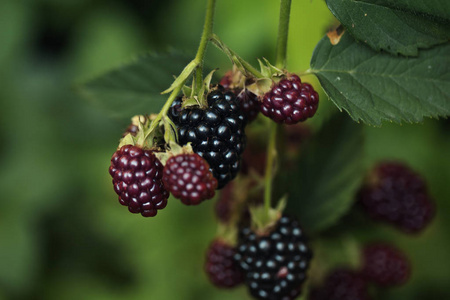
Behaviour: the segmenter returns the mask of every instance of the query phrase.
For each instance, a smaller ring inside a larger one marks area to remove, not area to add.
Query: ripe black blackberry
[[[319,99],[318,93],[313,88],[310,84],[301,82],[300,78],[296,74],[292,74],[281,80],[277,84],[273,86],[271,90],[264,95],[261,110],[263,114],[278,123],[295,124],[313,116],[316,112],[318,107]]]
[[[237,99],[240,105],[240,107],[245,116],[248,123],[249,123],[255,119],[260,111],[261,107],[261,103],[259,100],[257,95],[246,89],[242,89],[237,95]]]
[[[424,229],[430,222],[434,215],[434,205],[428,193],[426,185],[423,179],[406,165],[396,162],[382,162],[377,165],[370,175],[366,183],[361,189],[358,194],[358,199],[361,206],[373,219],[386,222],[408,233],[416,233]]]
[[[271,232],[264,235],[257,235],[250,227],[246,227],[240,231],[239,242],[235,258],[246,275],[245,280],[247,286],[251,294],[258,299],[281,300],[289,300],[293,299],[299,295],[302,284],[306,278],[306,273],[312,255],[306,243],[306,240],[302,230],[296,220],[286,216],[282,216],[277,223]]]
[[[222,288],[231,288],[243,283],[243,274],[239,267],[232,257],[235,255],[235,248],[231,246],[221,239],[215,239],[210,245],[208,249],[204,268],[211,282],[216,286]]]
[[[217,185],[217,181],[213,176],[209,169],[209,165],[205,160],[195,153],[189,154],[182,154],[170,157],[166,163],[163,172],[163,182],[166,188],[172,193],[174,197],[180,199],[185,205],[196,205],[207,199],[210,199],[214,196]]]
[[[362,273],[366,279],[382,287],[387,287],[401,285],[407,282],[410,276],[411,268],[409,261],[403,253],[398,249],[390,245],[382,243],[377,243],[366,246],[363,250],[363,260]]]
[[[370,300],[371,298],[368,292],[368,288],[366,280],[358,273],[352,270],[346,269],[338,269],[330,273],[322,286],[314,288],[310,291],[308,299],[311,300]]]
[[[166,207],[169,194],[162,183],[163,166],[151,150],[145,150],[137,146],[129,145],[124,145],[113,154],[110,167],[109,172],[113,179],[114,190],[119,196],[119,201],[122,205],[127,206],[130,212],[135,213],[140,213],[145,217],[152,217],[156,215],[157,211]]]
[[[193,107],[181,108],[181,98],[175,100],[168,114],[171,119],[178,127],[178,136],[180,145],[184,145],[190,142],[195,153],[201,156],[209,163],[211,171],[218,182],[218,190],[222,187],[236,176],[240,168],[241,155],[245,147],[246,139],[244,130],[245,124],[245,118],[243,114],[240,110],[235,95],[231,92],[224,92],[220,89],[216,89],[208,94],[207,99],[209,107],[205,109],[201,109],[197,107]]]

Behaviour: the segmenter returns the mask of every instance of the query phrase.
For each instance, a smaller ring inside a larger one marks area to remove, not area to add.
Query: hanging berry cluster
[[[245,61],[223,43],[212,31],[215,0],[208,0],[208,4],[204,30],[196,57],[192,60],[164,93],[171,93],[159,114],[134,116],[112,157],[109,170],[120,204],[127,207],[130,212],[145,217],[154,217],[167,206],[170,194],[187,206],[194,206],[213,198],[217,190],[221,190],[215,210],[219,222],[218,233],[207,250],[204,269],[212,283],[219,288],[231,288],[244,283],[254,299],[291,300],[301,295],[313,254],[300,222],[283,212],[287,199],[272,201],[272,182],[276,169],[276,136],[282,123],[287,135],[295,136],[292,148],[287,142],[287,155],[297,152],[298,135],[306,130],[295,127],[317,114],[319,96],[310,83],[305,82],[296,74],[286,70],[286,49],[289,18],[290,0],[281,0],[279,36],[277,44],[277,56],[275,66],[265,59],[259,61],[259,70]],[[415,174],[398,165],[385,164],[376,170],[376,179],[369,181],[358,194],[359,203],[374,219],[383,220],[408,232],[418,232],[430,222],[434,211],[425,187]],[[398,285],[406,282],[410,273],[409,262],[400,251],[387,245],[372,245],[363,250],[364,261],[360,270],[344,269],[335,270],[318,286],[309,293],[309,299],[370,299],[367,288],[368,281],[381,286]],[[212,83],[214,71],[203,77],[203,61],[207,43],[213,43],[230,58],[233,67],[216,83]],[[247,139],[246,133],[252,129],[254,123],[265,128],[263,142]],[[397,211],[385,210],[388,206],[398,207]]]

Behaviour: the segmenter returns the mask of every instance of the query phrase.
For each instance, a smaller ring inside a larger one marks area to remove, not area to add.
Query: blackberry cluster
[[[370,300],[371,298],[368,292],[368,288],[366,280],[357,272],[347,269],[339,269],[329,274],[322,286],[312,289],[309,295],[309,300]]]
[[[366,279],[380,286],[385,287],[400,285],[404,284],[410,278],[411,269],[409,261],[401,251],[387,244],[378,243],[367,246],[363,249],[363,263],[362,272]]]
[[[292,300],[300,294],[302,284],[306,278],[306,274],[312,254],[306,244],[306,240],[302,230],[296,220],[286,216],[284,216],[279,219],[274,230],[267,235],[259,236],[248,227],[241,230],[239,238],[239,243],[235,257],[246,276],[245,279],[246,284],[251,294],[258,299],[281,300]]]
[[[140,213],[145,217],[152,217],[156,215],[157,211],[166,207],[169,194],[164,187],[162,179],[163,173],[163,166],[151,150],[145,150],[139,147],[131,145],[125,145],[115,152],[112,157],[109,172],[113,179],[114,190],[119,196],[119,203],[127,207],[131,213]]]
[[[222,188],[225,184],[234,179],[239,171],[241,163],[241,155],[245,147],[246,139],[244,130],[245,124],[245,117],[241,111],[235,96],[232,92],[227,92],[217,89],[208,94],[207,99],[209,107],[205,109],[188,107],[183,109],[181,106],[181,97],[175,100],[168,114],[171,119],[178,127],[178,136],[180,145],[184,145],[191,141],[194,152],[201,156],[209,163],[211,172],[218,182],[218,189]]]
[[[301,82],[300,78],[297,75],[293,74],[288,77],[279,81],[278,84],[274,85],[270,91],[264,95],[263,102],[261,108],[261,112],[266,116],[278,123],[295,124],[313,116],[316,112],[318,107],[319,99],[318,93],[313,88],[310,84]]]
[[[363,186],[358,194],[359,202],[363,208],[373,219],[389,223],[402,230],[408,233],[415,233],[424,229],[430,222],[434,215],[434,205],[428,194],[426,185],[423,179],[416,173],[404,164],[393,162],[382,162],[374,170],[366,185]]]
[[[210,199],[214,196],[217,185],[217,181],[209,170],[209,166],[207,162],[197,154],[193,153],[191,154],[183,154],[170,157],[167,161],[163,171],[163,181],[166,188],[172,193],[174,197],[180,199],[185,205],[196,205],[207,199]]]
[[[216,239],[210,245],[206,255],[205,270],[211,282],[216,286],[222,288],[231,288],[243,283],[243,275],[233,258],[235,254],[235,249],[220,239]]]

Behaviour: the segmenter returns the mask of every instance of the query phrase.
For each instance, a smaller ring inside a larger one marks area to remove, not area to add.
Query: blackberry
[[[274,85],[271,90],[264,95],[261,110],[263,114],[278,123],[295,124],[313,116],[316,112],[318,107],[319,99],[318,93],[313,88],[310,84],[301,82],[300,78],[297,75],[293,74],[286,78],[280,80],[278,84]]]
[[[243,275],[233,258],[235,254],[235,249],[220,239],[215,239],[210,245],[208,249],[204,268],[211,282],[216,286],[222,288],[231,288],[243,283]]]
[[[244,114],[248,123],[249,123],[255,119],[260,111],[261,107],[261,103],[259,100],[257,95],[246,89],[242,89],[237,95],[237,99],[240,105],[241,110]]]
[[[358,194],[358,199],[361,206],[373,219],[386,222],[407,233],[416,233],[424,229],[430,222],[434,215],[434,206],[427,191],[426,185],[423,179],[416,173],[404,164],[393,162],[384,162],[377,165],[371,174],[368,181],[360,190]]]
[[[323,286],[317,287],[311,290],[308,299],[311,300],[370,300],[371,298],[368,293],[368,288],[367,283],[363,277],[358,273],[352,270],[346,269],[338,269],[329,274],[324,283]]]
[[[151,150],[145,150],[137,146],[129,145],[124,145],[113,154],[110,167],[109,172],[113,179],[114,190],[119,196],[119,203],[127,207],[131,213],[140,213],[145,217],[152,217],[156,215],[157,211],[166,207],[169,194],[162,183],[163,166]]]
[[[172,193],[174,197],[180,199],[185,205],[196,205],[204,200],[212,198],[214,196],[217,185],[217,181],[209,170],[209,166],[207,162],[197,154],[193,153],[191,154],[182,154],[170,157],[167,161],[163,171],[163,182],[166,188]]]
[[[233,208],[232,209],[233,203],[233,194],[234,184],[232,181],[221,190],[219,199],[217,200],[214,208],[215,214],[219,221],[223,223],[228,223],[231,217]]]
[[[258,235],[252,231],[250,227],[246,227],[241,230],[239,238],[239,243],[235,257],[246,276],[245,281],[251,295],[259,299],[282,300],[288,300],[293,299],[299,295],[302,283],[304,282],[311,257],[311,253],[308,247],[302,230],[296,220],[286,216],[282,216],[278,221],[273,230],[266,235]]]
[[[237,175],[241,164],[240,159],[245,146],[246,140],[244,129],[245,123],[245,118],[243,114],[240,110],[235,95],[231,92],[226,92],[218,89],[209,93],[207,97],[209,107],[205,109],[201,109],[197,107],[193,107],[181,108],[181,98],[175,100],[168,114],[178,128],[179,145],[184,145],[190,142],[195,153],[201,156],[209,163],[211,172],[218,182],[218,189],[222,188]]]
[[[363,249],[363,263],[362,272],[366,279],[380,286],[386,287],[404,284],[409,279],[411,270],[410,263],[404,254],[396,248],[387,244],[378,243],[367,246]]]

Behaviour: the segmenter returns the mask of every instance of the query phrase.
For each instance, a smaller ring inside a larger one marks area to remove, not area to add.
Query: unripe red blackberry
[[[385,287],[400,285],[406,283],[410,276],[411,268],[409,261],[403,253],[398,249],[387,244],[378,243],[367,246],[363,249],[363,262],[362,273],[366,279],[380,286]]]
[[[393,162],[384,162],[377,165],[370,175],[368,180],[358,193],[359,202],[363,208],[373,219],[386,222],[395,226],[395,227],[408,233],[415,233],[424,229],[430,222],[434,215],[434,205],[428,193],[424,180],[416,173],[404,164]]]
[[[239,267],[236,263],[233,258],[235,254],[235,248],[229,245],[224,241],[216,238],[210,245],[208,249],[204,268],[211,282],[216,286],[222,288],[232,288],[242,283],[243,281],[243,274]]]
[[[338,269],[329,274],[322,286],[312,289],[308,298],[310,300],[370,300],[371,298],[368,293],[367,281],[357,272],[347,269]]]
[[[135,213],[140,213],[145,217],[152,217],[156,215],[158,210],[165,208],[169,194],[162,183],[163,166],[151,150],[146,150],[137,146],[129,145],[124,145],[113,154],[110,167],[109,172],[113,179],[114,190],[119,196],[119,201],[122,205],[127,206],[130,212]]]
[[[301,82],[300,78],[296,74],[291,74],[274,85],[271,90],[264,95],[261,110],[263,114],[278,123],[295,124],[313,116],[316,112],[318,107],[319,99],[318,93],[313,88],[310,84]]]
[[[196,205],[203,201],[203,200],[210,199],[214,196],[217,185],[217,181],[209,170],[209,165],[205,160],[195,153],[189,154],[182,154],[170,157],[166,163],[163,172],[163,181],[166,188],[172,193],[174,197],[180,199],[185,205]]]
[[[235,178],[240,168],[241,162],[241,155],[244,150],[246,139],[244,130],[245,124],[245,117],[239,108],[235,95],[231,92],[226,92],[218,89],[209,93],[207,97],[209,108],[203,109],[196,107],[191,107],[181,108],[181,99],[175,100],[168,114],[171,119],[178,127],[178,136],[180,145],[184,145],[190,142],[195,153],[201,156],[209,163],[211,172],[218,182],[218,189],[222,188],[226,183]]]
[[[259,299],[282,300],[289,300],[293,299],[299,295],[302,284],[306,278],[306,273],[312,255],[306,243],[306,240],[302,230],[296,220],[283,215],[278,221],[274,229],[264,235],[259,235],[252,231],[251,227],[246,227],[240,232],[239,243],[235,257],[241,268],[246,274],[245,281],[251,295]]]

